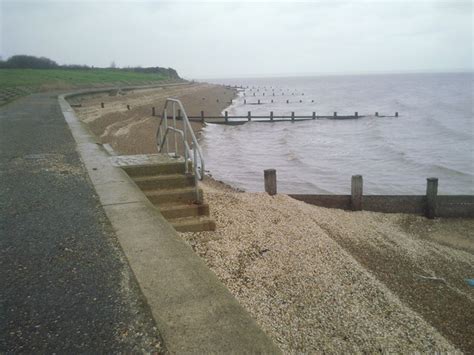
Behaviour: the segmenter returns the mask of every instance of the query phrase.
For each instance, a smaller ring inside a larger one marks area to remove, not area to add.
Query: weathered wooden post
[[[314,112],[312,112],[312,119],[314,120],[316,117],[316,113]]]
[[[375,116],[378,117],[379,115],[379,113],[377,112],[375,112]]]
[[[398,112],[395,112],[395,117],[398,117],[399,116]]]
[[[155,107],[152,107],[152,116],[155,116]]]
[[[201,111],[201,122],[204,123],[205,122],[204,117],[204,111]]]
[[[101,108],[104,108],[104,104],[105,103],[101,102]]]
[[[337,112],[334,112],[334,117],[337,117]]]
[[[291,115],[291,120],[294,121],[295,119],[295,114],[292,110]]]
[[[268,169],[264,170],[264,180],[265,192],[266,192],[270,195],[275,195],[277,192],[276,171],[275,169]]]
[[[427,179],[426,202],[426,216],[427,218],[432,219],[436,217],[437,207],[437,202],[438,182],[438,178],[429,178]]]
[[[251,121],[251,111],[248,111],[248,116],[247,114],[248,121]]]
[[[225,111],[225,121],[227,124],[228,120],[228,111]]]
[[[260,99],[258,99],[258,104],[260,104]]]
[[[363,179],[361,175],[353,175],[351,181],[351,209],[354,211],[358,211],[362,210],[362,206],[363,186]]]
[[[270,121],[273,121],[274,117],[273,119],[273,111],[271,111],[270,114]]]
[[[130,110],[130,106],[131,105],[127,104],[127,110]]]
[[[355,117],[358,117],[358,112],[355,112]]]

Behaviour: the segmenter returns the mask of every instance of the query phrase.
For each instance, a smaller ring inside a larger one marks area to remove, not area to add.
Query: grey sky
[[[334,1],[290,2],[264,1],[212,2],[190,1],[44,1],[0,0],[0,55],[4,58],[16,54],[29,54],[48,57],[62,64],[82,64],[108,66],[113,59],[120,66],[172,66],[185,78],[230,77],[330,73],[399,72],[473,70],[473,7],[471,1]]]

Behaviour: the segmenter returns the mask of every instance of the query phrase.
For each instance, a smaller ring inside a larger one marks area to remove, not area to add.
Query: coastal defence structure
[[[272,122],[304,121],[320,119],[344,120],[351,119],[357,119],[365,117],[370,115],[360,115],[358,111],[351,115],[341,115],[334,111],[332,115],[324,115],[318,114],[314,111],[309,115],[299,115],[292,111],[290,115],[275,115],[273,111],[269,111],[269,115],[252,115],[252,111],[248,111],[246,115],[237,115],[229,116],[228,111],[224,111],[224,116],[206,116],[204,111],[200,111],[200,116],[188,116],[187,118],[191,121],[216,124],[237,125],[245,124],[247,122],[267,122],[274,123]],[[372,116],[381,118],[388,117],[399,117],[399,113],[396,112],[392,115],[380,114],[378,111]],[[184,118],[178,109],[176,119],[181,120]],[[152,107],[152,116],[156,116],[155,111],[156,113],[155,107]],[[260,99],[258,103],[260,105]]]
[[[426,195],[363,195],[363,177],[360,175],[354,175],[351,180],[351,195],[307,194],[287,194],[293,198],[317,206],[322,207],[356,211],[366,210],[365,211],[388,213],[402,213],[424,215],[428,218],[432,219],[438,217],[474,217],[474,195],[438,195],[438,178],[428,178],[427,182]],[[265,183],[265,191],[272,195],[276,193],[276,172],[273,168],[264,171]]]
[[[104,89],[88,90],[58,96],[59,106],[76,142],[78,151],[100,201],[100,205],[111,224],[125,256],[151,312],[166,348],[171,353],[268,353],[277,354],[282,353],[279,349],[197,254],[179,236],[173,226],[142,190],[144,184],[150,184],[149,180],[136,180],[136,170],[143,172],[147,169],[156,168],[157,162],[145,166],[140,159],[137,166],[132,164],[138,158],[132,156],[115,163],[119,157],[111,155],[105,146],[99,144],[83,123],[79,121],[67,100],[72,97],[86,94],[111,91]],[[185,162],[178,161],[174,164],[168,164],[169,155],[164,163],[167,167],[182,168]],[[187,179],[178,178],[179,183],[188,183]],[[153,184],[163,182],[154,180]]]

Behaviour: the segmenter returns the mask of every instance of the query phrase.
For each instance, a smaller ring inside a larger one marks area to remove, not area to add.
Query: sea
[[[438,73],[425,74],[353,75],[226,79],[207,80],[207,82],[241,87],[238,96],[227,109],[229,116],[246,116],[248,111],[253,115],[269,115],[271,110],[276,115],[312,115],[313,111],[318,115],[352,115],[356,112],[363,117],[343,120],[327,119],[287,122],[250,122],[240,125],[209,124],[202,130],[201,143],[207,169],[214,178],[246,191],[256,192],[264,190],[263,171],[272,168],[277,170],[278,193],[310,194],[349,194],[352,175],[363,175],[365,194],[388,194],[399,195],[422,194],[426,193],[426,179],[433,176],[439,179],[438,194],[474,194],[474,138],[473,73]]]

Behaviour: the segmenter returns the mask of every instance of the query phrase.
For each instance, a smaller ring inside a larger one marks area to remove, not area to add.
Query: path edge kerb
[[[76,148],[84,164],[102,206],[116,234],[123,251],[150,308],[165,346],[170,353],[280,353],[279,349],[262,330],[255,321],[203,261],[180,237],[177,233],[132,181],[122,169],[112,166],[108,154],[78,118],[66,99],[75,96],[106,92],[116,88],[102,88],[66,93],[58,96],[58,102],[64,117],[76,142]],[[138,89],[148,87],[132,87]]]

